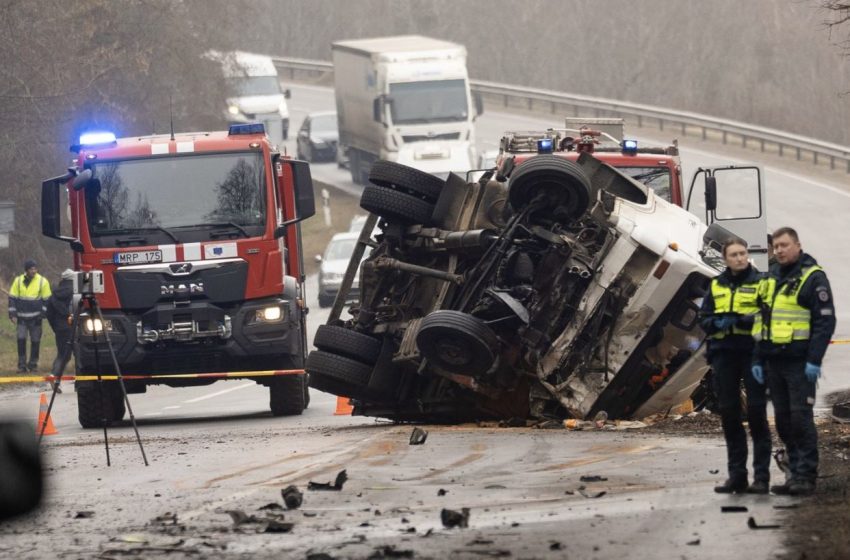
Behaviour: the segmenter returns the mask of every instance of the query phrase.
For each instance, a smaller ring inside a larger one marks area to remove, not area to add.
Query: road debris
[[[835,421],[841,423],[850,423],[850,401],[845,401],[843,402],[839,402],[834,404],[832,408],[831,418]]]
[[[348,478],[347,475],[346,470],[342,470],[337,475],[334,483],[318,483],[313,481],[309,481],[308,486],[308,490],[319,490],[340,491]]]
[[[786,479],[791,477],[791,471],[787,451],[783,448],[774,451],[773,456],[774,460],[779,469],[786,475]]]
[[[554,551],[557,550],[563,550],[563,546],[560,542],[556,541],[550,543],[549,549]]]
[[[698,538],[691,541],[686,542],[686,545],[691,546],[696,546],[700,545],[701,541],[702,540]]]
[[[781,525],[775,524],[759,524],[755,521],[754,517],[750,516],[747,522],[749,528],[753,530],[761,530],[766,529],[768,530],[773,529],[777,529],[781,528]]]
[[[258,508],[258,511],[272,511],[283,510],[284,508],[279,504],[275,502],[273,502],[262,506]]]
[[[442,509],[441,514],[441,519],[442,523],[445,528],[468,528],[468,523],[470,512],[469,508],[463,507],[460,513],[454,510]]]
[[[594,499],[599,498],[607,494],[607,491],[592,492],[588,492],[585,486],[583,485],[579,487],[578,486],[577,491],[584,497],[590,499]]]
[[[256,523],[257,519],[255,516],[246,514],[243,510],[227,510],[223,513],[229,515],[234,525],[236,526],[249,523]]]
[[[440,488],[437,493],[437,496],[442,497],[440,496],[444,496],[448,493],[445,489],[441,488]]]
[[[268,518],[260,520],[257,530],[257,533],[290,533],[295,523],[285,522],[275,519]]]
[[[420,445],[424,444],[428,436],[428,431],[422,429],[416,426],[411,433],[409,441],[409,445]]]
[[[391,545],[386,545],[374,551],[373,554],[368,557],[367,560],[376,560],[390,558],[414,558],[414,550],[399,550]]]
[[[787,509],[797,509],[800,505],[795,503],[796,504],[777,504],[773,506],[773,509],[778,509],[782,510]]]
[[[281,491],[282,497],[287,508],[288,509],[297,509],[303,504],[303,494],[296,486],[290,485]]]
[[[86,519],[94,517],[95,511],[86,510],[84,511],[79,511],[75,513],[74,519]]]
[[[719,469],[710,469],[708,473],[714,475],[719,474]]]
[[[580,482],[598,482],[607,481],[608,478],[597,475],[584,475],[580,477]]]
[[[729,513],[748,512],[748,508],[745,506],[732,505],[730,506],[721,506],[721,513]]]

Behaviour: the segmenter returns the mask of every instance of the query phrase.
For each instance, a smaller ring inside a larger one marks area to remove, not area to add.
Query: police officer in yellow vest
[[[777,432],[787,448],[791,472],[790,481],[770,488],[776,494],[808,495],[814,493],[818,469],[817,434],[813,418],[813,410],[817,381],[821,374],[821,364],[835,328],[836,320],[832,294],[825,272],[809,254],[803,253],[796,230],[785,227],[773,232],[773,245],[777,263],[771,267],[768,280],[760,294],[764,312],[754,328],[757,345],[752,369],[754,377],[762,382],[766,379],[774,406]]]
[[[38,365],[40,341],[42,334],[42,321],[51,292],[49,282],[37,272],[37,263],[32,260],[27,260],[24,264],[25,272],[13,280],[9,294],[9,318],[13,323],[17,322],[18,372],[35,371]],[[26,361],[26,354],[27,334],[31,341],[31,348],[29,362]]]
[[[769,489],[769,471],[771,452],[771,438],[766,412],[766,396],[764,386],[756,382],[751,373],[753,345],[752,329],[759,312],[758,301],[759,288],[765,277],[750,264],[746,241],[737,238],[726,242],[723,248],[723,256],[727,266],[725,271],[711,281],[710,292],[703,300],[700,316],[700,325],[709,337],[707,357],[713,372],[713,381],[727,447],[728,479],[721,485],[715,487],[715,491],[721,493],[735,493],[744,492],[766,494]],[[748,453],[747,436],[743,425],[740,387],[743,380],[746,392],[748,421],[753,444],[753,483],[748,485],[747,458]]]

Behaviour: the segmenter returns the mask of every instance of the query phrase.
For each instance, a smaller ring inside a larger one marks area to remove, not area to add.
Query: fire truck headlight
[[[107,331],[113,330],[111,321],[107,320],[104,322],[97,318],[89,318],[84,321],[84,330],[87,334],[98,333],[102,333],[104,330],[104,326]]]
[[[280,306],[269,306],[257,311],[257,320],[267,322],[276,322],[281,320],[283,316],[282,311]]]

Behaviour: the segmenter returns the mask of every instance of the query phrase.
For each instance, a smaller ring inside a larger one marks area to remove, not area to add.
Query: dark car
[[[309,161],[331,161],[336,160],[338,139],[337,117],[336,112],[318,112],[308,114],[304,120],[297,136],[297,158]]]

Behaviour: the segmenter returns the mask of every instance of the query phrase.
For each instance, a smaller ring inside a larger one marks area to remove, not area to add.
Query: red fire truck
[[[45,236],[70,242],[77,271],[102,271],[104,292],[95,296],[103,314],[103,322],[88,309],[82,317],[76,353],[77,376],[112,375],[115,369],[105,339],[107,334],[130,393],[143,393],[151,383],[175,387],[205,385],[218,379],[247,378],[270,388],[270,407],[274,415],[300,414],[310,400],[303,368],[306,351],[303,256],[298,222],[314,214],[313,187],[308,163],[283,157],[269,141],[262,124],[238,124],[223,132],[189,133],[116,139],[113,133],[86,133],[72,149],[78,156],[66,174],[42,182],[42,229]],[[125,409],[120,388],[115,381],[105,382],[105,392],[93,380],[76,381],[80,425],[87,428],[122,419]]]

